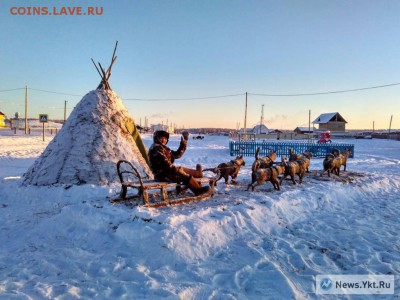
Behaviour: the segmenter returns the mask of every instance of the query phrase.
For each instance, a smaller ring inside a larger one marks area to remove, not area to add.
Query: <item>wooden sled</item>
[[[117,164],[117,170],[121,185],[121,190],[118,198],[112,200],[111,203],[117,203],[125,201],[133,201],[146,207],[152,207],[152,208],[164,206],[175,205],[208,199],[212,197],[214,193],[214,185],[219,175],[219,171],[213,178],[195,178],[201,184],[210,184],[210,190],[206,193],[197,196],[191,193],[186,193],[188,187],[183,184],[168,182],[163,182],[152,180],[144,180],[135,166],[126,160],[120,160]],[[137,193],[128,195],[128,188],[135,189]]]

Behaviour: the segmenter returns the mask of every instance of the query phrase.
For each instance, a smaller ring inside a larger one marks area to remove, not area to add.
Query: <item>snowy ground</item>
[[[304,184],[294,186],[287,180],[279,192],[273,190],[270,183],[257,187],[254,192],[246,192],[253,158],[248,157],[235,186],[219,182],[216,195],[210,200],[171,208],[151,209],[110,204],[108,200],[120,190],[118,186],[74,186],[68,189],[57,187],[20,187],[20,177],[41,153],[53,136],[48,135],[44,143],[40,134],[27,136],[2,129],[0,136],[0,299],[160,299],[366,299],[368,296],[319,296],[315,294],[315,276],[321,274],[395,274],[395,295],[383,296],[372,296],[368,299],[399,299],[400,245],[398,216],[400,212],[400,142],[383,140],[351,140],[355,145],[355,158],[348,161],[348,171],[353,173],[354,182],[346,183],[336,180],[322,181],[312,175],[306,176]],[[191,167],[199,162],[208,168],[230,160],[227,137],[206,136],[204,140],[189,140],[188,150],[178,164]],[[316,159],[311,162],[311,170],[321,170],[322,160]],[[179,137],[174,135],[168,145],[177,149]],[[151,137],[145,134],[144,139],[147,146],[151,144]]]

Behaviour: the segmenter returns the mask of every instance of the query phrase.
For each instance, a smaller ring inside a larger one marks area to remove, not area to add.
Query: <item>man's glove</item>
[[[183,131],[182,133],[182,137],[186,142],[188,140],[189,136],[189,132],[187,131]]]

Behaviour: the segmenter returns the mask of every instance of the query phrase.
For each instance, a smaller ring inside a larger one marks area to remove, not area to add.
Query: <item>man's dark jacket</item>
[[[180,158],[184,153],[186,149],[187,145],[186,140],[182,139],[179,147],[175,152],[166,146],[162,145],[159,140],[158,137],[154,137],[154,142],[151,146],[149,150],[149,154],[150,166],[156,180],[165,181],[175,181],[174,179],[178,174],[178,170],[173,164],[175,159]]]

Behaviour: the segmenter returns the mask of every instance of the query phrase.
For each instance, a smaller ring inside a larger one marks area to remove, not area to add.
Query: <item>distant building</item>
[[[318,117],[311,123],[316,124],[318,124],[318,130],[320,131],[345,132],[345,128],[347,121],[337,112],[333,112],[335,113],[328,113],[322,114]]]
[[[241,134],[248,133],[252,133],[252,128],[248,128],[244,129],[246,128],[241,128],[238,133]]]
[[[278,134],[283,133],[283,131],[278,129],[272,129],[268,132],[271,134],[276,133],[280,133]]]
[[[0,127],[4,127],[6,126],[5,122],[6,116],[3,112],[0,111]]]
[[[174,133],[174,128],[171,126],[166,125],[162,124],[154,124],[156,125],[151,125],[151,129],[154,133],[154,131],[163,130],[171,134]]]
[[[300,134],[312,133],[317,130],[315,127],[296,127],[294,130],[295,133]]]
[[[257,134],[267,134],[269,133],[269,129],[263,124],[259,125],[257,125],[253,127],[252,132],[252,133]]]
[[[267,134],[269,133],[269,129],[264,125],[263,124],[261,125],[257,125],[252,128],[246,128],[246,134]],[[239,134],[244,134],[244,128],[242,128],[239,130]]]

